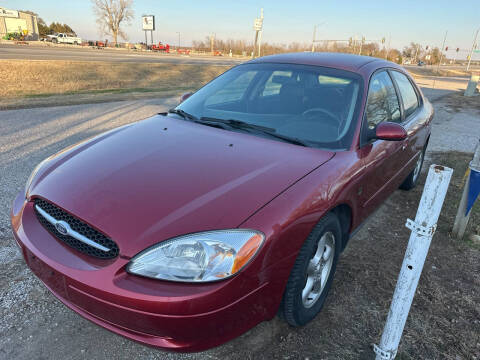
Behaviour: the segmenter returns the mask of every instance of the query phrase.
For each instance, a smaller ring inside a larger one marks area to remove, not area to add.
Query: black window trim
[[[395,81],[389,71],[395,69],[388,67],[384,67],[376,70],[372,73],[368,81],[367,88],[367,92],[365,98],[365,104],[363,113],[362,118],[362,122],[360,132],[360,137],[359,148],[361,148],[372,143],[376,141],[376,139],[366,140],[368,127],[366,116],[367,108],[368,97],[370,88],[370,84],[373,77],[382,72],[386,72],[393,84],[399,103],[401,118],[402,122],[399,124],[403,126],[405,122],[403,106],[403,101],[400,94]],[[418,93],[417,96],[418,99]]]

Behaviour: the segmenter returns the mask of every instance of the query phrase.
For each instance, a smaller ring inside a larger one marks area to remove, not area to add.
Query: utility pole
[[[420,44],[417,44],[416,50],[413,63],[416,63],[416,61],[419,49]]]
[[[214,35],[210,35],[210,47],[211,53],[213,56],[214,52],[214,45],[216,34],[212,34]]]
[[[445,34],[442,46],[440,52],[440,60],[437,67],[437,73],[438,75],[440,65],[443,57],[443,52],[445,45],[446,40],[448,32],[448,29],[445,33]]]
[[[326,24],[326,22],[322,22],[322,23],[315,25],[314,26],[313,36],[312,45],[312,52],[315,52],[315,44],[317,40],[316,41],[316,36],[317,28],[325,24]]]
[[[381,42],[382,46],[383,44],[383,49],[385,52],[386,55],[385,47],[385,43],[386,39],[385,37],[382,37]]]
[[[178,50],[180,47],[180,32],[177,32],[178,36]]]
[[[391,35],[389,35],[388,46],[386,54],[386,60],[388,61],[389,52],[390,52],[391,39]]]
[[[477,39],[480,29],[479,27],[476,32],[474,38],[474,39],[470,53],[466,70],[469,71],[470,66],[473,53],[476,47]]]
[[[362,36],[360,46],[359,55],[361,55],[362,51],[363,44],[365,43],[365,36]]]

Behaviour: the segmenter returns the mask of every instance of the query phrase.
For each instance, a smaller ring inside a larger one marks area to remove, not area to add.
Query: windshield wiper
[[[291,137],[283,135],[277,134],[275,129],[258,125],[252,124],[238,120],[230,119],[223,119],[208,117],[203,117],[199,119],[201,120],[196,120],[196,122],[208,124],[224,124],[231,128],[246,130],[253,130],[272,137],[277,138],[290,143],[303,146],[309,146],[308,143],[296,138]]]
[[[198,120],[195,116],[184,111],[184,110],[172,108],[174,109],[168,109],[168,113],[172,113],[181,116],[182,118],[191,120],[196,121]]]
[[[230,119],[224,119],[208,117],[201,117],[200,120],[201,121],[205,122],[220,123],[226,124],[232,127],[249,129],[253,129],[265,131],[273,132],[277,131],[275,129],[258,125],[252,124],[238,120]]]

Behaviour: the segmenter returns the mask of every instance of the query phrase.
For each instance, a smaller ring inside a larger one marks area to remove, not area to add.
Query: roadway
[[[230,65],[239,64],[249,59],[247,58],[231,58],[227,56],[217,57],[197,55],[189,56],[185,55],[167,54],[155,52],[144,52],[131,50],[99,49],[69,45],[55,45],[47,43],[24,45],[19,45],[0,43],[0,59],[44,60],[97,61],[120,62],[170,63],[191,64],[207,64]],[[461,71],[465,70],[465,66],[458,64],[450,65],[442,65],[441,69]],[[433,69],[437,67],[427,66],[420,68],[415,65],[405,65],[405,68],[414,72],[421,70]],[[480,67],[472,65],[471,69],[477,71]]]
[[[135,63],[166,63],[189,64],[206,64],[229,65],[238,64],[245,61],[245,59],[232,58],[224,56],[220,57],[204,56],[194,55],[196,56],[179,55],[159,53],[109,49],[98,49],[92,48],[71,46],[67,45],[63,46],[16,45],[6,44],[0,44],[0,59],[7,60],[7,59],[32,60],[59,60],[82,61],[130,62]]]

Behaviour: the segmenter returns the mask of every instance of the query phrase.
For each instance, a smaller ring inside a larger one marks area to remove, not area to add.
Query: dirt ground
[[[351,241],[340,259],[331,293],[323,310],[315,320],[302,328],[292,328],[278,317],[259,325],[242,336],[220,347],[199,354],[174,354],[148,348],[111,333],[87,321],[66,308],[55,299],[31,273],[19,256],[6,222],[0,222],[0,359],[229,359],[374,359],[370,345],[379,341],[410,232],[404,225],[407,218],[414,219],[429,164],[434,163],[454,168],[454,174],[406,326],[397,359],[452,359],[480,360],[480,242],[471,234],[480,234],[480,202],[474,207],[467,234],[462,241],[451,239],[450,232],[461,192],[465,171],[472,155],[464,152],[442,150],[446,140],[439,141],[432,139],[432,148],[441,151],[429,151],[419,187],[409,192],[397,190],[379,209]],[[446,109],[460,102],[465,105],[459,110],[466,116],[477,117],[480,99],[463,101],[452,95],[435,104],[439,126],[445,126],[444,131],[450,131],[465,119],[448,113]],[[0,194],[10,194],[10,188],[17,185],[0,182]],[[17,169],[11,165],[9,171],[19,171],[15,178],[28,176],[22,168]],[[453,148],[459,139],[451,139]],[[2,221],[9,215],[2,212]]]

